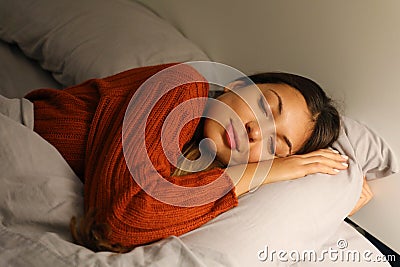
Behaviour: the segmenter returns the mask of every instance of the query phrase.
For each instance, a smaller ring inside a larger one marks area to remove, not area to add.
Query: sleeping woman
[[[206,100],[198,105],[191,105],[169,120],[168,134],[176,137],[179,148],[177,153],[168,150],[175,144],[163,142],[161,135],[167,116],[181,104],[196,98],[207,99],[209,85],[198,72],[189,66],[183,64],[169,72],[164,72],[162,82],[155,82],[148,85],[151,90],[138,90],[147,79],[176,64],[167,64],[129,70],[103,79],[94,79],[63,90],[47,89],[35,90],[26,96],[34,105],[34,130],[59,150],[74,171],[84,184],[84,216],[71,219],[71,230],[74,241],[95,251],[127,252],[137,246],[150,243],[172,235],[180,235],[196,228],[237,205],[239,196],[248,192],[254,179],[261,181],[262,186],[275,182],[300,178],[313,173],[323,173],[334,175],[347,168],[346,157],[329,148],[339,135],[340,118],[330,99],[316,83],[307,78],[287,73],[265,73],[249,76],[251,83],[246,79],[237,79],[224,88],[223,93],[213,101]],[[160,97],[160,92],[175,80],[192,81],[177,87]],[[144,130],[145,153],[140,149],[142,139],[133,133],[142,126]],[[199,169],[198,160],[207,154],[214,155],[209,162]],[[145,111],[151,98],[160,98],[147,117]],[[273,116],[275,135],[266,134],[271,127],[269,116]],[[131,99],[140,95],[142,100],[130,106]],[[204,151],[199,144],[202,139],[209,140]],[[194,191],[179,191],[183,189],[200,188]],[[264,114],[266,118],[261,120],[256,114]],[[165,181],[174,187],[163,186]]]

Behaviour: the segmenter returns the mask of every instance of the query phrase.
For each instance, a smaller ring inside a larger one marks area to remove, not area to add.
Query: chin
[[[222,159],[221,162],[223,162],[223,164],[227,166],[231,166],[247,163],[231,157],[231,158],[226,159],[223,161]]]
[[[223,165],[228,166],[228,164],[231,159],[230,155],[228,154],[230,153],[218,153],[217,151],[217,157],[216,155],[217,160],[223,164]]]

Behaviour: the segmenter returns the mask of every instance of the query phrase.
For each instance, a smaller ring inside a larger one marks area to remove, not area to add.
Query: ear
[[[227,85],[224,89],[223,88],[224,93],[228,92],[232,90],[237,89],[244,86],[246,82],[239,80],[231,82]]]

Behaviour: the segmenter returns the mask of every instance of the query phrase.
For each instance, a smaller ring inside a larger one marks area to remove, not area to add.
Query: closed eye
[[[283,106],[283,104],[281,96],[275,91],[271,89],[269,90],[274,93],[278,100],[278,110],[279,114],[282,114]]]
[[[291,142],[286,136],[282,137],[284,138],[285,142],[287,145],[289,149],[289,155],[293,154],[292,153],[292,147],[293,147]]]
[[[275,153],[275,147],[274,138],[271,136],[270,135],[269,142],[269,151],[271,155],[274,155]]]
[[[267,107],[268,104],[266,102],[264,97],[262,95],[259,100],[259,104],[262,110],[265,114],[268,119],[269,116],[269,109]]]

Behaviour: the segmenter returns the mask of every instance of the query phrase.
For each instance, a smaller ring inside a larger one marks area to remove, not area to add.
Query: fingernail
[[[342,162],[342,165],[346,167],[350,166],[347,164],[348,163]]]
[[[339,154],[339,151],[336,150],[332,148],[328,148],[334,153]]]
[[[341,171],[337,169],[333,169],[334,171],[338,173],[339,172]]]
[[[340,156],[347,160],[350,158],[346,155],[342,155]]]

